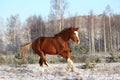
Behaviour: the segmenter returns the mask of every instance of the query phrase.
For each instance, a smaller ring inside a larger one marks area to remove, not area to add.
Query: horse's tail
[[[29,49],[32,43],[33,42],[28,42],[30,43],[27,43],[21,46],[20,50],[21,50],[22,62],[24,61],[25,57],[25,55]]]

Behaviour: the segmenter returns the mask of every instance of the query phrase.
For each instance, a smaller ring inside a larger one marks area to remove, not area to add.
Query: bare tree
[[[45,26],[44,21],[43,21],[41,16],[37,16],[35,15],[30,17],[25,21],[27,21],[27,25],[25,25],[29,28],[30,28],[31,35],[31,39],[32,41],[39,37],[44,35],[45,30]]]
[[[51,0],[51,9],[49,17],[50,22],[51,20],[54,21],[55,21],[55,27],[57,28],[58,25],[58,31],[61,31],[63,24],[64,14],[68,6],[67,5],[67,0]]]
[[[88,17],[88,21],[87,25],[88,23],[87,28],[89,41],[89,48],[90,52],[95,52],[95,46],[94,41],[95,43],[94,38],[95,38],[94,35],[94,18],[93,13],[94,12],[90,11],[90,15]]]
[[[102,26],[100,27],[103,29],[100,29],[104,32],[100,34],[103,36],[103,48],[104,52],[107,52],[107,45],[106,38],[107,40],[106,35],[106,16],[107,16],[105,12],[103,12],[101,22]]]
[[[4,28],[3,21],[2,17],[1,19],[0,17],[0,31],[1,29],[0,33],[0,37],[1,35],[0,40],[0,51],[4,50],[3,49],[3,45],[4,47],[3,42],[3,35],[2,37],[3,33],[2,30],[3,32],[2,28]]]
[[[14,15],[16,16],[11,16],[11,17],[7,19],[7,25],[8,29],[7,27],[8,31],[9,34],[8,35],[9,37],[8,38],[11,45],[13,51],[17,51],[17,49],[19,45],[20,41],[19,37],[18,33],[19,35],[20,25],[19,15]]]
[[[109,31],[108,36],[109,40],[108,38],[109,46],[109,50],[111,50],[113,48],[112,45],[113,47],[112,42],[112,34],[111,25],[111,21],[112,11],[109,5],[107,6],[106,7],[105,11],[108,16],[108,33]]]
[[[4,49],[4,43],[3,39],[0,39],[0,52],[2,53]],[[2,35],[1,33],[0,36]]]
[[[94,38],[95,40],[94,33],[94,28],[95,30],[94,23],[94,17],[92,17],[93,15],[92,11],[90,14],[91,16],[91,20],[92,18],[91,23],[91,47],[93,52],[95,52],[95,43],[94,45],[95,41]]]
[[[117,35],[116,40],[116,47],[118,51],[120,48],[120,15],[114,15],[115,20],[116,32],[116,37]]]

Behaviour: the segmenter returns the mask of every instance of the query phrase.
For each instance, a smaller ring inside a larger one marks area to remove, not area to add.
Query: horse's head
[[[78,29],[80,28],[71,27],[70,31],[71,29],[71,36],[70,34],[71,41],[72,39],[75,43],[79,44],[80,42],[78,34]]]
[[[59,37],[57,36],[62,37],[63,40],[64,38],[64,41],[68,41],[70,39],[74,41],[75,43],[79,44],[80,42],[78,34],[78,29],[80,28],[73,27],[69,27],[71,28],[66,28],[64,29],[59,33],[55,35],[55,37]]]

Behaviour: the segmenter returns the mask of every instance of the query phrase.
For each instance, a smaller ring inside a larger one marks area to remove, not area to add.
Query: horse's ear
[[[70,29],[73,31],[78,31],[79,28],[73,27]]]
[[[77,32],[79,28],[76,28],[76,30]]]

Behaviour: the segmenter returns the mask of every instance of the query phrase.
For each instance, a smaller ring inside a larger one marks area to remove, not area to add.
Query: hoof
[[[80,75],[80,73],[78,72],[76,72],[76,75]]]
[[[68,66],[65,68],[66,72],[69,72],[69,66]]]
[[[69,70],[68,68],[65,69],[67,73]]]
[[[49,68],[50,64],[49,66],[48,62],[45,63]]]
[[[44,68],[42,67],[40,67],[40,72],[44,72]]]

